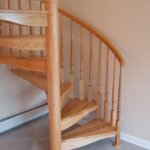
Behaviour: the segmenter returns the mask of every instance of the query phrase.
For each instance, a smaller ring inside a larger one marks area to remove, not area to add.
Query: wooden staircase
[[[116,137],[115,147],[120,147],[120,125],[121,103],[122,68],[125,63],[123,58],[116,48],[103,36],[88,24],[60,8],[58,9],[56,0],[29,0],[25,3],[30,7],[24,9],[21,0],[18,0],[18,9],[14,9],[10,2],[14,0],[8,0],[8,6],[2,5],[0,0],[0,64],[5,64],[11,66],[11,70],[13,74],[24,79],[40,89],[45,91],[47,95],[49,112],[50,138],[50,150],[69,150],[78,148],[106,138]],[[95,117],[90,121],[79,126],[74,129],[70,128],[86,117],[91,115],[93,113]],[[38,8],[33,10],[35,3]],[[71,67],[66,67],[66,61],[68,65]],[[65,24],[68,27],[66,32]],[[67,35],[67,42],[64,40]],[[36,29],[39,33],[34,33]],[[59,45],[58,34],[59,35],[60,43]],[[68,53],[70,57],[65,57]],[[57,33],[60,28],[60,34]],[[58,25],[58,17],[59,19],[59,28]],[[2,29],[7,28],[6,31]],[[67,52],[67,47],[69,47]],[[89,54],[87,58],[87,53]]]

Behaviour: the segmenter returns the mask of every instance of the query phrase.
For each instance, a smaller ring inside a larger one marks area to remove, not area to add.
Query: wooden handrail
[[[114,54],[122,65],[122,66],[125,65],[125,61],[121,54],[120,53],[117,48],[115,48],[111,42],[105,38],[102,34],[97,31],[92,26],[87,23],[84,22],[84,21],[73,15],[61,8],[58,8],[59,13],[63,14],[65,16],[74,22],[75,22],[83,27],[89,31],[94,35],[99,38],[102,42],[106,44]]]

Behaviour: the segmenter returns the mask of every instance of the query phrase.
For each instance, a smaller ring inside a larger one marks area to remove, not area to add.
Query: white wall
[[[38,89],[33,86],[24,80],[20,78],[13,75],[10,70],[8,66],[4,65],[0,65],[0,119],[2,119],[23,111],[30,109],[43,103],[46,99],[45,93]]]
[[[119,48],[126,61],[126,65],[124,69],[124,80],[122,98],[122,131],[128,134],[141,138],[145,140],[150,141],[150,129],[149,131],[150,123],[149,115],[150,113],[150,68],[149,70],[150,62],[150,26],[150,10],[149,8],[150,4],[150,0],[114,0],[116,1],[110,0],[63,0],[62,4],[61,6],[65,8],[74,14],[85,20],[105,35],[109,39],[113,42],[115,46]]]

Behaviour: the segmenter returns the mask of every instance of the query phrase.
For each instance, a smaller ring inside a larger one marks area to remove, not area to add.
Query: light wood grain
[[[42,50],[46,50],[46,37],[44,36],[8,36],[6,37],[0,37],[0,46],[5,48],[9,48],[18,49],[30,51],[31,50],[38,51]]]
[[[62,111],[62,130],[64,130],[73,125],[79,121],[83,118],[88,114],[96,110],[97,108],[97,106],[95,102],[89,102],[86,100],[72,99],[74,100],[72,100],[66,105]]]
[[[109,100],[108,102],[109,94],[109,48],[108,46],[107,51],[106,66],[106,77],[105,81],[106,79],[105,84],[105,93],[104,108],[104,118],[105,122],[108,122],[108,104]]]
[[[98,70],[97,85],[97,93],[96,100],[98,107],[96,113],[97,119],[100,119],[101,117],[101,64],[102,66],[101,62],[102,56],[102,50],[101,49],[102,45],[100,41],[99,43],[99,48],[98,63],[98,69],[96,70]]]
[[[42,72],[46,72],[46,58],[42,57],[44,58],[26,58],[6,56],[2,56],[1,54],[0,59],[0,64],[5,64],[10,65],[17,68],[21,68],[25,70],[32,71]]]
[[[29,26],[43,27],[47,26],[47,11],[37,11],[21,10],[0,10],[0,20],[5,21],[6,21],[17,24]]]
[[[80,99],[82,99],[83,101],[84,97],[84,45],[83,41],[84,35],[84,30],[85,29],[81,28],[80,43],[80,87],[79,91]]]
[[[71,70],[70,71],[71,81],[74,85],[74,36],[73,27],[73,23],[71,20],[71,67],[70,65]]]
[[[9,24],[9,35],[11,36],[13,33],[13,26],[10,22]],[[8,9],[11,9],[11,0],[8,0]],[[10,47],[10,55],[12,56],[13,55],[13,51]]]
[[[117,148],[119,148],[121,144],[120,137],[121,123],[121,98],[122,84],[122,74],[123,70],[122,69],[122,65],[120,65],[120,69],[119,80],[119,85],[118,96],[117,111],[117,118],[116,125],[117,133],[116,137],[115,146]]]
[[[112,105],[111,116],[110,120],[111,126],[114,126],[115,122],[115,92],[116,78],[116,59],[114,55],[114,64],[113,68],[114,66],[113,71],[113,78],[112,91]]]
[[[60,66],[61,66],[60,71],[61,82],[64,82],[65,78],[65,74],[64,70],[65,72],[64,68],[65,70],[64,65],[65,65],[64,62],[65,56],[64,43],[64,30],[63,26],[64,28],[63,23],[63,15],[61,15],[60,24],[61,28],[61,32],[60,30],[61,34],[60,37],[61,35],[60,43],[61,41],[60,53],[61,57]]]
[[[61,141],[62,143],[61,134],[61,113],[60,94],[60,73],[59,64],[60,66],[59,57],[59,51],[58,24],[58,5],[56,0],[46,0],[46,10],[48,10],[48,14],[47,18],[48,26],[46,30],[47,39],[46,43],[47,43],[47,79],[48,93],[48,106],[50,114],[49,117],[49,123],[50,145],[50,149],[53,150],[61,150]]]
[[[109,125],[102,121],[98,120],[95,120],[79,127],[76,128],[78,129],[75,129],[69,132],[64,135],[63,134],[63,138],[62,149],[65,150],[69,150],[77,148],[90,144],[99,140],[111,137],[114,137],[116,134],[115,128],[109,126]]]
[[[93,97],[94,92],[93,85],[93,36],[91,32],[90,34],[90,47],[89,62],[89,78],[88,93],[88,100],[91,101],[93,100],[94,96]]]
[[[73,86],[72,87],[72,95],[71,95],[73,99],[75,96],[75,91],[74,93],[75,89],[74,91],[75,87],[74,88],[75,84],[74,86],[75,82],[75,76],[74,69],[75,71],[74,66],[74,36],[73,27],[73,23],[71,20],[71,32],[70,30],[71,34],[71,42],[70,40],[71,44],[71,54],[70,58],[71,56],[70,61],[70,80]]]

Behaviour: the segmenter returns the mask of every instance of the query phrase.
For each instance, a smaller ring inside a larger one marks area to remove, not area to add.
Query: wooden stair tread
[[[97,108],[97,104],[93,101],[89,102],[86,100],[72,99],[63,109],[61,114],[62,120],[62,130],[64,130],[73,125],[79,121],[83,118],[88,114],[96,110]]]
[[[63,139],[62,144],[63,150],[68,150],[77,148],[90,144],[99,140],[107,138],[116,136],[116,131],[114,127],[110,127],[109,124],[108,124],[103,121],[98,120],[94,120],[84,125],[82,125],[78,127],[77,128],[72,130],[67,133],[65,133],[62,137]]]
[[[30,26],[41,27],[46,27],[47,25],[47,11],[42,11],[26,10],[0,10],[0,20],[2,21],[6,21],[22,25]]]
[[[41,72],[46,72],[46,57],[21,57],[10,56],[6,56],[1,54],[0,57],[0,64],[4,64],[11,65],[15,67],[24,69],[24,70]]]
[[[31,71],[27,71],[19,69],[13,69],[12,71],[14,74],[23,78],[32,84],[41,89],[47,91],[47,78],[46,73],[36,72]],[[60,83],[60,91],[61,97],[61,101],[62,103],[64,99],[67,94],[71,89],[72,88],[72,84],[68,82],[63,82],[65,83]]]
[[[46,37],[44,36],[1,36],[0,39],[0,47],[9,48],[18,49],[25,50],[40,51],[38,50],[42,51],[40,50],[46,50]]]
[[[111,127],[106,123],[103,121],[97,120],[93,120],[95,121],[92,121],[84,125],[82,125],[79,127],[63,135],[63,140],[78,138],[81,138],[86,136],[90,136],[102,134],[110,131],[111,132],[116,132],[115,129],[116,128]]]

